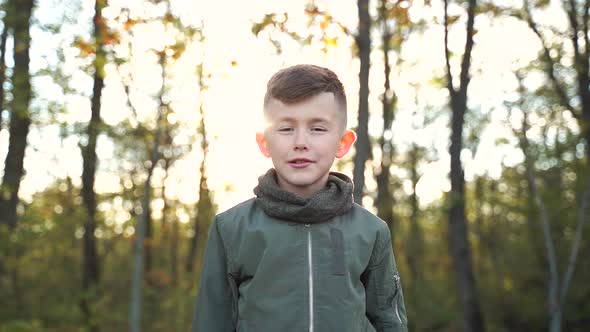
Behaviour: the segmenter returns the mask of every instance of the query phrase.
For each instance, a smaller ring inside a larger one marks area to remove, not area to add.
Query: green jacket
[[[301,331],[320,332],[407,331],[406,315],[399,275],[392,250],[390,233],[386,223],[356,204],[346,213],[323,223],[304,224],[271,218],[251,199],[217,216],[211,227],[203,266],[192,332],[278,332]]]

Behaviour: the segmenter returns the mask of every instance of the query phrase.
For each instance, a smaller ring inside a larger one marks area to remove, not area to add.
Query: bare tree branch
[[[449,28],[448,5],[448,0],[444,0],[444,38],[445,56],[447,80],[447,86],[452,99],[456,91],[454,87],[453,80],[451,72],[450,57],[450,53],[448,45],[449,33]]]
[[[471,55],[473,48],[474,42],[473,38],[474,34],[474,24],[475,14],[476,0],[469,0],[469,5],[467,10],[468,16],[466,36],[465,52],[464,52],[462,61],[461,65],[460,82],[460,86],[459,90],[461,94],[466,95],[467,91],[467,87],[470,81],[469,70],[471,62]]]
[[[126,103],[132,112],[135,120],[138,121],[138,115],[137,110],[131,101],[130,90],[130,86],[127,84],[123,83],[124,90],[127,98]]]
[[[564,5],[572,30],[570,37],[574,51],[574,64],[578,86],[578,92],[582,103],[581,112],[583,115],[586,111],[585,109],[587,104],[590,103],[590,92],[588,89],[589,82],[590,80],[588,70],[588,58],[584,56],[587,54],[588,44],[586,41],[584,46],[585,48],[584,53],[581,49],[581,46],[579,42],[580,26],[577,15],[578,15],[575,0],[569,0],[569,6]],[[585,29],[587,28],[588,22],[584,22]],[[587,35],[585,35],[584,40],[588,39]]]
[[[556,64],[550,54],[549,48],[547,47],[545,39],[538,29],[537,25],[533,19],[532,14],[530,9],[530,5],[528,0],[524,0],[524,8],[526,15],[526,20],[528,24],[532,31],[536,34],[540,41],[541,45],[543,49],[543,57],[547,64],[546,69],[551,82],[556,92],[561,103],[565,108],[569,110],[576,119],[581,120],[582,115],[580,114],[579,110],[574,109],[574,108],[569,101],[567,96],[565,92],[557,78],[554,71],[555,64]]]
[[[567,4],[569,4],[569,8],[566,6],[566,2],[564,2],[564,8],[569,20],[572,29],[572,33],[570,37],[574,48],[574,55],[577,64],[580,56],[580,52],[578,40],[579,24],[577,18],[575,0],[568,0]]]

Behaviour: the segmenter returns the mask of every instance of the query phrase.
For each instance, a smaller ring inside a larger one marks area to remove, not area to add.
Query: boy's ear
[[[346,131],[341,138],[340,141],[338,148],[336,152],[336,156],[337,158],[341,158],[346,155],[356,140],[356,134],[351,130],[346,130]]]
[[[270,153],[268,147],[267,141],[265,138],[263,133],[259,132],[257,132],[256,135],[256,141],[260,150],[265,157],[270,157]]]

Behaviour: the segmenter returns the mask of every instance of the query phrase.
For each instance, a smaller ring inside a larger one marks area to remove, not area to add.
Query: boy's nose
[[[296,151],[297,150],[307,150],[308,148],[305,132],[301,131],[298,131],[296,134],[294,147]]]
[[[295,148],[296,151],[306,151],[308,148],[306,144],[302,143],[296,143],[294,148]]]

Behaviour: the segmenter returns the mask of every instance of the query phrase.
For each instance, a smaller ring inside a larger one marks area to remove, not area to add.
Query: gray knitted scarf
[[[276,173],[275,169],[270,169],[266,174],[260,177],[258,185],[253,189],[256,196],[256,203],[259,204],[266,214],[272,217],[291,221],[299,223],[320,223],[331,219],[336,216],[344,214],[352,207],[353,201],[352,195],[353,189],[352,181],[346,175],[335,172],[330,172],[326,186],[321,190],[309,198],[304,198],[280,188],[277,182]]]

